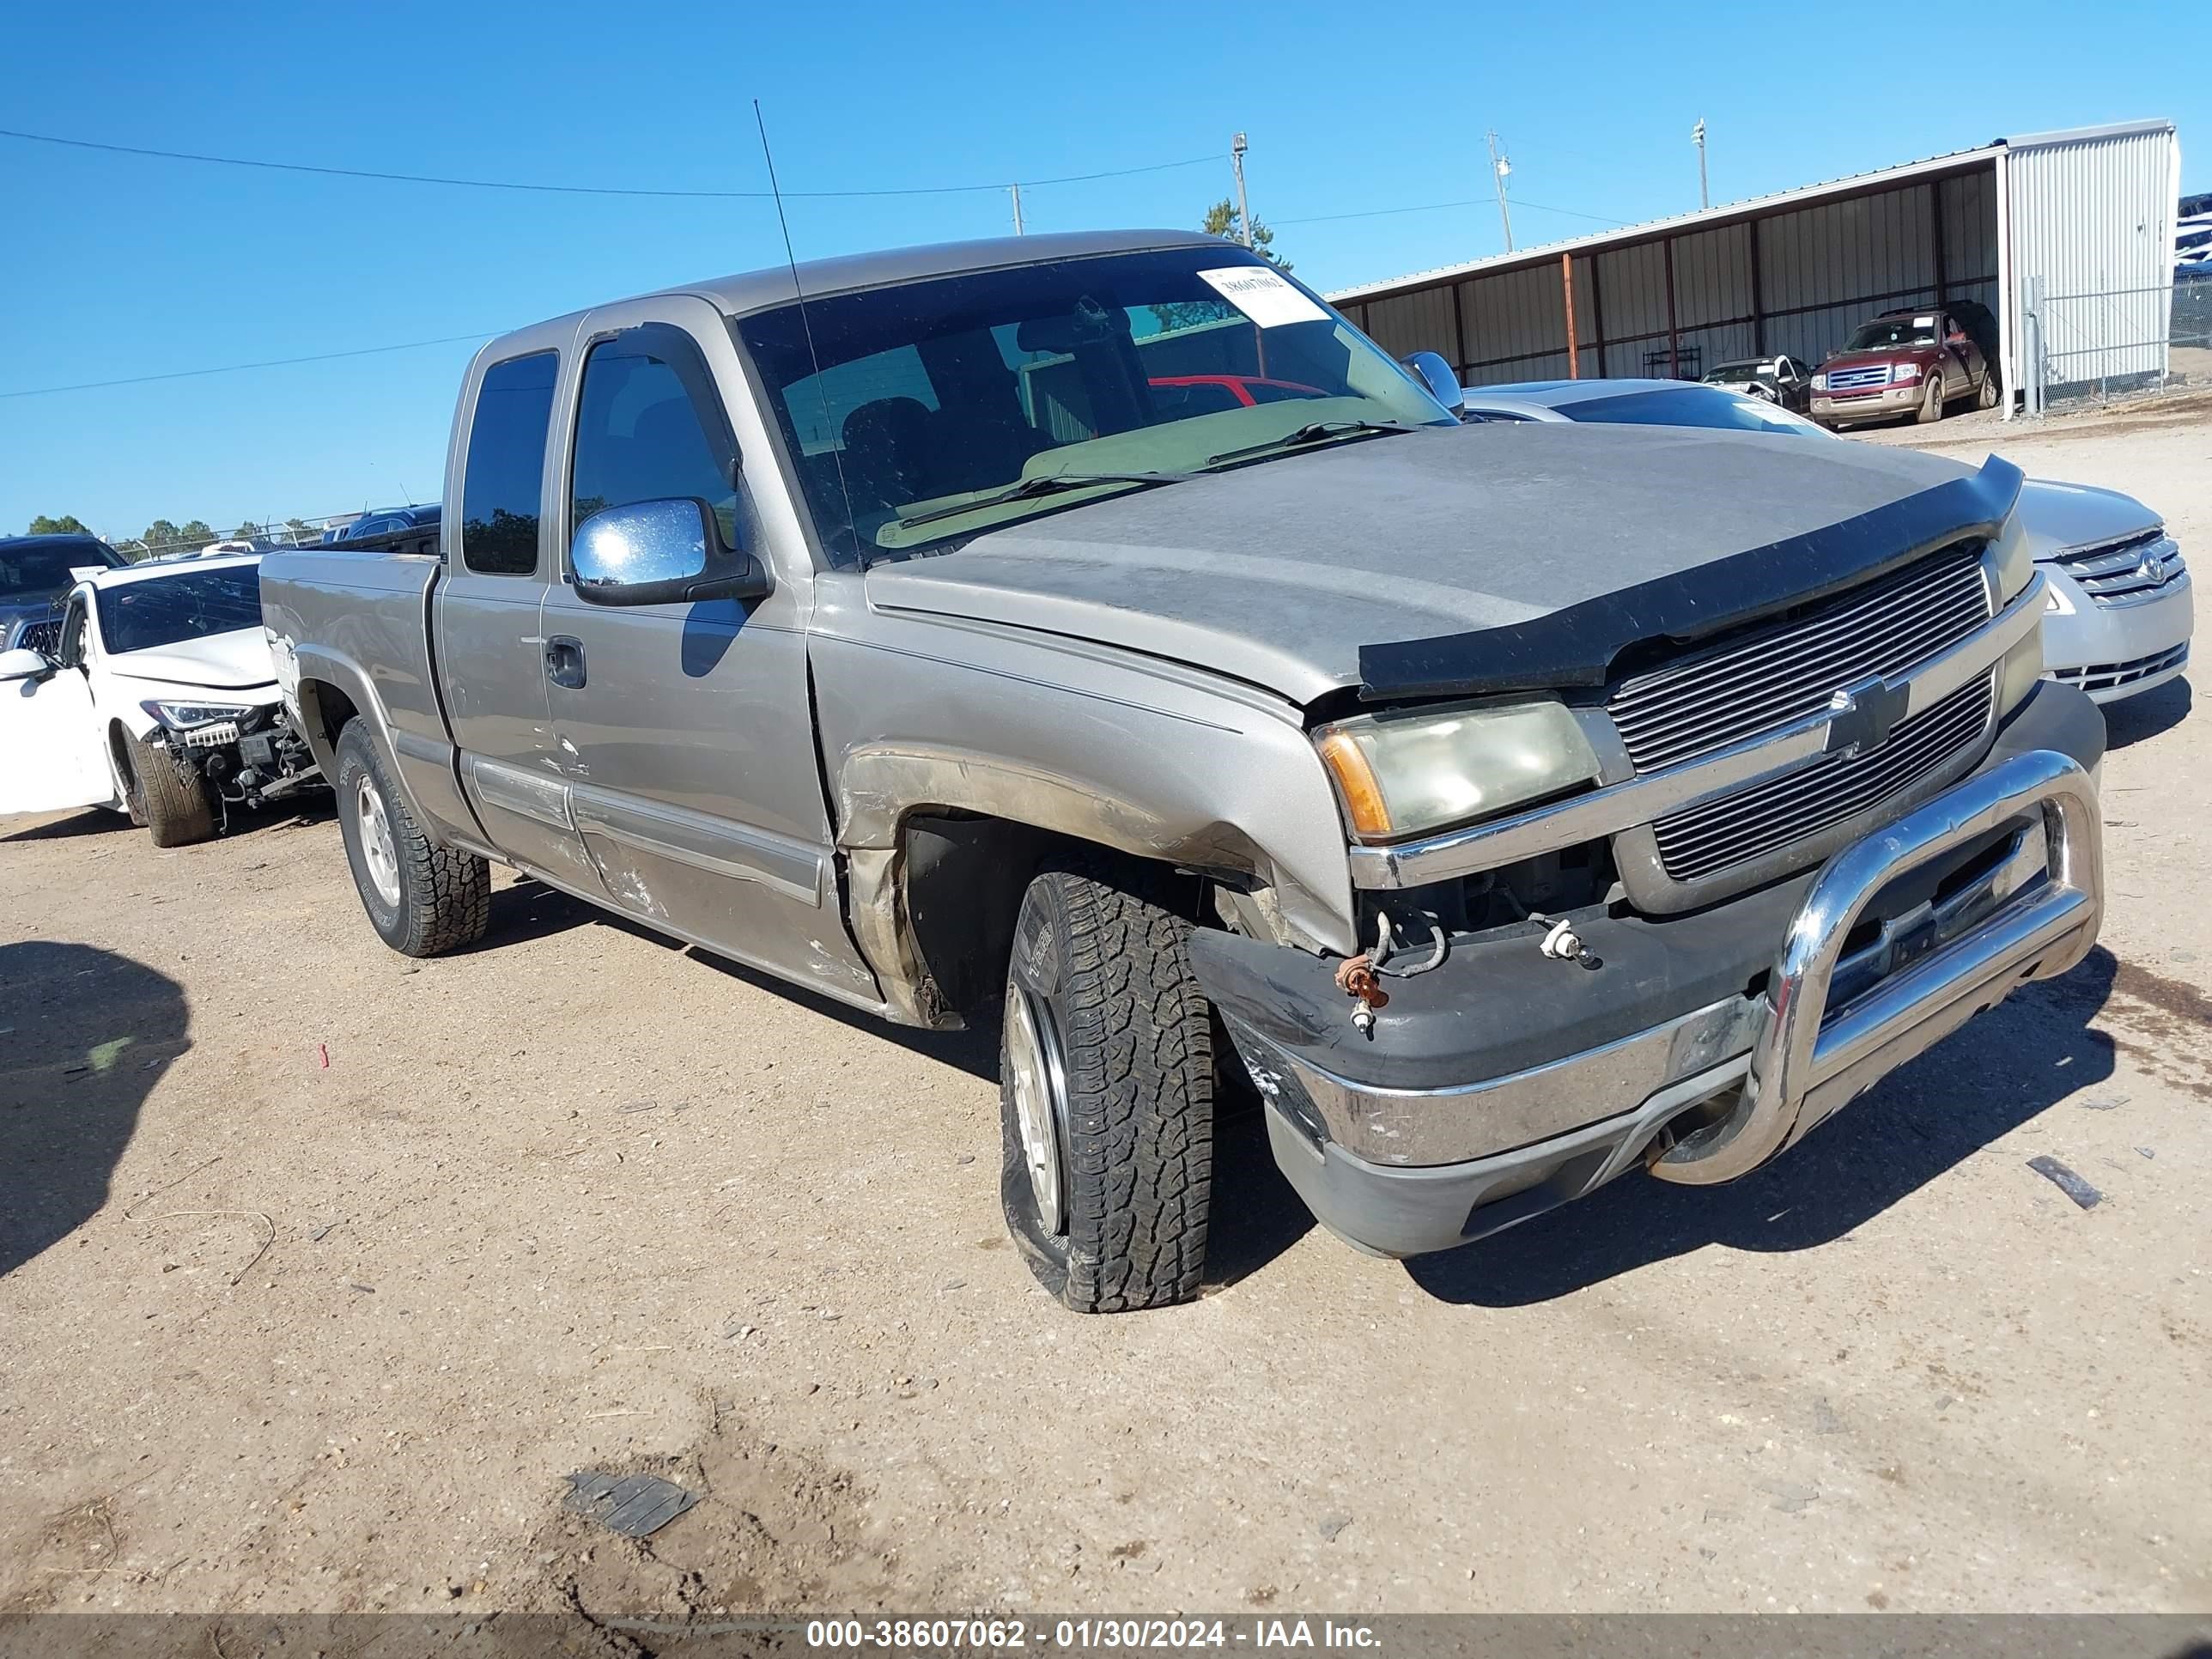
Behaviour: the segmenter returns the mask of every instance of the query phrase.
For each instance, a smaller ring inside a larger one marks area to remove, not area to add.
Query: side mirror
[[[1449,363],[1437,352],[1421,349],[1402,359],[1404,364],[1447,410],[1458,413],[1463,401],[1464,392]]]
[[[55,665],[38,651],[26,647],[0,652],[0,683],[42,678],[54,672]]]
[[[754,599],[765,596],[772,587],[765,567],[748,552],[727,548],[709,506],[696,498],[649,501],[609,507],[592,515],[575,529],[570,559],[575,590],[586,603],[619,606],[683,603],[718,599]]]

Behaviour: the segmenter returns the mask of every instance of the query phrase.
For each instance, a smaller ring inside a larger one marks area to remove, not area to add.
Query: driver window
[[[609,507],[657,500],[703,500],[714,513],[726,545],[741,550],[749,544],[740,528],[744,514],[737,443],[698,348],[683,331],[666,325],[646,325],[600,341],[592,348],[582,374],[572,470],[571,534],[588,516]]]

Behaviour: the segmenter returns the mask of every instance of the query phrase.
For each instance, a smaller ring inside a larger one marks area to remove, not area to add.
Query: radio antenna
[[[811,331],[801,282],[759,99],[754,98],[752,104],[784,245],[821,410],[823,430],[829,433],[830,411],[822,377],[823,368]],[[847,526],[853,540],[859,567],[864,573],[867,567],[866,550],[861,539],[842,459],[842,441],[841,434],[832,434],[830,451],[847,514]]]

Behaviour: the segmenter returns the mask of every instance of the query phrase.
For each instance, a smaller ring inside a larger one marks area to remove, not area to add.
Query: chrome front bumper
[[[2027,981],[2066,973],[2094,945],[2102,914],[2101,824],[2094,782],[2070,757],[2038,750],[2015,757],[1968,781],[1835,857],[1818,877],[1793,923],[1769,981],[1765,1014],[1738,1102],[1730,1114],[1669,1146],[1650,1164],[1654,1175],[1701,1185],[1735,1179],[1788,1147],[1858,1093]],[[1831,991],[1845,945],[1870,900],[1904,872],[2021,817],[2039,821],[2046,875],[2010,896],[1976,927],[1881,978],[1861,995],[1832,1007]]]
[[[1271,1141],[1283,1171],[1323,1224],[1361,1247],[1398,1256],[1453,1247],[1582,1195],[1643,1161],[1658,1176],[1693,1185],[1733,1181],[1783,1152],[1857,1094],[2028,981],[2064,974],[2094,945],[2102,911],[2100,822],[2094,780],[2079,762],[2052,749],[2028,749],[2000,760],[1833,857],[1804,890],[1760,994],[1729,997],[1621,1040],[1491,1081],[1443,1090],[1387,1089],[1347,1081],[1223,1012],[1267,1105]],[[1976,879],[1885,921],[1870,941],[1862,923],[1878,896],[1979,842],[2004,850]],[[1694,1108],[1700,1121],[1676,1139],[1674,1129]]]

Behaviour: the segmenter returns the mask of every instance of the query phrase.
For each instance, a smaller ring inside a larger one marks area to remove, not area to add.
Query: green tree
[[[303,520],[295,517],[285,520],[284,527],[291,541],[295,544],[301,544],[316,540],[316,532]]]
[[[1225,313],[1223,304],[1213,301],[1158,303],[1151,307],[1162,331],[1218,320]],[[1207,208],[1200,228],[1206,234],[1241,244],[1243,240],[1239,219],[1233,200],[1225,198]],[[1277,269],[1286,273],[1291,270],[1291,264],[1273,252],[1273,231],[1255,217],[1253,222],[1253,251]]]
[[[57,517],[40,514],[32,520],[26,533],[33,536],[55,534],[91,534],[89,528],[72,514],[65,514]]]
[[[1239,216],[1233,201],[1225,198],[1207,209],[1200,228],[1206,234],[1241,243],[1243,240]],[[1272,250],[1275,233],[1255,216],[1252,222],[1252,250],[1281,271],[1289,272],[1293,267]]]
[[[183,534],[174,523],[164,518],[152,521],[138,539],[149,556],[156,556],[178,550]]]
[[[232,533],[232,539],[252,540],[262,533],[260,526],[252,521],[243,521]]]
[[[204,521],[196,519],[181,526],[178,533],[188,548],[195,550],[219,539],[212,527]]]

